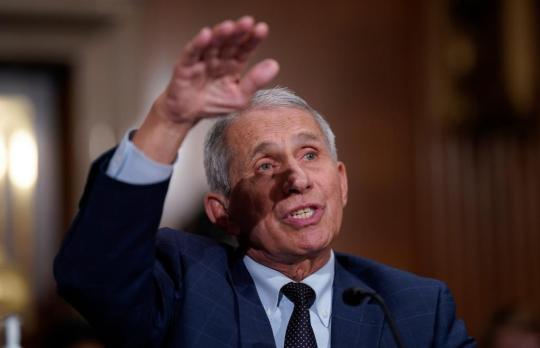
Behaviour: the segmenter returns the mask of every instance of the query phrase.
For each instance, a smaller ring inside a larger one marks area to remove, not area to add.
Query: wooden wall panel
[[[503,10],[510,6],[528,6],[532,4],[530,0],[483,2],[476,2],[479,13],[487,6],[485,16],[464,25],[451,17],[456,15],[449,10],[453,5],[473,3],[448,0],[427,3],[426,29],[423,36],[426,40],[426,79],[424,87],[424,112],[416,121],[416,169],[418,213],[415,223],[418,228],[418,272],[447,281],[456,297],[459,314],[465,319],[473,335],[480,337],[494,311],[509,305],[540,306],[540,298],[540,137],[540,97],[524,110],[511,99],[507,61],[500,57],[511,57],[514,62],[530,57],[511,56],[517,54],[534,56],[536,61],[540,58],[538,40],[530,39],[537,44],[532,51],[508,52],[502,42],[505,33],[504,21],[507,15]],[[471,65],[460,70],[450,58],[462,57],[472,53]],[[530,75],[535,95],[540,96],[540,75]],[[538,20],[528,23],[537,23],[540,18],[540,8],[531,6],[531,13]],[[533,25],[527,29],[521,28],[520,32],[535,37]],[[456,55],[456,47],[462,50]]]
[[[496,135],[481,144],[474,144],[468,138],[460,136],[438,138],[439,144],[432,145],[439,150],[432,158],[433,170],[428,173],[430,186],[424,188],[430,191],[429,203],[425,204],[422,215],[432,217],[421,231],[421,238],[429,243],[421,251],[424,273],[447,281],[453,290],[459,305],[460,312],[466,319],[474,334],[479,335],[493,312],[504,306],[514,304],[540,304],[540,259],[538,250],[540,246],[540,212],[538,208],[540,193],[538,181],[540,177],[540,149],[536,138],[531,140]]]

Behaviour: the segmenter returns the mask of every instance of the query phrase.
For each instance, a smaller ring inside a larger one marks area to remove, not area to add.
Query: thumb
[[[240,88],[245,94],[250,96],[254,94],[257,90],[261,88],[270,82],[277,74],[279,70],[279,64],[273,59],[266,59],[253,66],[244,76],[240,82]]]

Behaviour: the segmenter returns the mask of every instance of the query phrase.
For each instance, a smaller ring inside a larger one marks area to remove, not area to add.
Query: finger
[[[255,25],[254,19],[250,16],[244,16],[237,20],[234,32],[229,38],[222,46],[219,55],[220,58],[225,59],[230,59],[236,56],[238,49],[242,44],[248,40],[252,33]]]
[[[235,22],[230,20],[226,20],[215,26],[212,32],[212,39],[210,44],[205,50],[203,54],[203,59],[207,61],[211,60],[217,57],[221,48],[223,44],[229,40],[231,36],[233,36],[235,29]]]
[[[212,31],[208,27],[204,27],[184,48],[180,56],[179,61],[181,65],[189,66],[194,64],[202,59],[202,55],[205,50],[211,42],[212,36]]]
[[[237,25],[238,26],[245,29],[246,30],[252,30],[255,23],[254,17],[247,15],[239,18],[236,23]]]
[[[250,96],[254,94],[257,90],[265,86],[276,76],[279,71],[279,65],[276,60],[271,59],[267,59],[252,67],[244,76],[240,81],[240,88],[245,94]]]
[[[237,51],[237,49],[253,32],[255,25],[253,18],[248,16],[240,18],[237,22],[228,21],[223,23],[216,27],[212,44],[212,48],[207,50],[204,57],[208,71],[209,76],[216,78],[231,74],[240,73],[242,66],[236,59],[228,59],[223,57],[224,50],[228,50],[228,56]]]
[[[258,45],[268,36],[269,29],[267,24],[263,22],[259,22],[254,28],[250,36],[238,49],[235,59],[241,62],[245,62],[253,52]]]

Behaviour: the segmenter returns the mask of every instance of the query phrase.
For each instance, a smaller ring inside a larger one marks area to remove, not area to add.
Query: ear
[[[342,197],[342,202],[343,206],[346,206],[348,199],[348,182],[346,168],[345,164],[342,162],[338,161],[337,166],[340,185]]]
[[[205,211],[207,215],[211,222],[215,224],[219,227],[223,229],[226,233],[235,236],[239,234],[238,228],[233,224],[229,216],[228,211],[228,201],[223,195],[214,193],[207,193],[204,200]]]

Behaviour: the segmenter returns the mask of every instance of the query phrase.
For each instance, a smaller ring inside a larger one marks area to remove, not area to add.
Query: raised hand
[[[192,121],[207,116],[214,116],[218,114],[228,113],[244,106],[255,91],[265,85],[277,74],[278,66],[274,60],[267,59],[257,64],[241,78],[241,74],[247,60],[256,47],[268,34],[268,26],[264,23],[255,24],[252,17],[243,17],[236,22],[230,21],[225,21],[219,24],[212,29],[204,28],[186,45],[176,65],[173,77],[165,93],[166,107],[175,121]]]
[[[247,16],[235,21],[225,21],[212,28],[203,28],[184,48],[175,66],[172,78],[166,90],[158,97],[145,121],[135,136],[134,143],[154,160],[167,163],[173,160],[183,139],[191,127],[203,118],[223,115],[243,108],[254,93],[268,83],[276,76],[279,69],[277,62],[271,59],[264,60],[255,65],[242,76],[242,72],[248,59],[261,41],[268,36],[268,26],[264,23],[256,23],[252,17]]]

